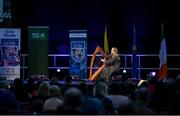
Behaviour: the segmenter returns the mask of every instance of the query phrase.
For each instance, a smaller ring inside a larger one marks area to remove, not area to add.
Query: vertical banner
[[[0,0],[0,22],[3,22],[3,0]]]
[[[48,75],[48,27],[40,26],[41,27],[37,26],[32,26],[28,27],[28,46],[29,62],[29,75],[40,74],[44,74]]]
[[[69,72],[72,77],[82,79],[86,79],[87,77],[87,30],[69,30],[70,46],[70,67]]]
[[[21,31],[20,29],[6,28],[0,28],[0,76],[5,77],[6,77],[7,80],[14,80],[16,78],[20,78],[20,58],[19,54],[20,50],[20,37]]]
[[[11,4],[12,0],[0,0],[0,26],[7,27],[8,27],[7,24],[8,26],[11,22],[12,17],[11,8]]]
[[[133,26],[133,35],[132,48],[132,63],[131,61],[132,65],[132,77],[137,79],[138,77],[138,75],[137,62],[138,64],[137,59],[137,52],[136,39],[136,33],[135,26]]]

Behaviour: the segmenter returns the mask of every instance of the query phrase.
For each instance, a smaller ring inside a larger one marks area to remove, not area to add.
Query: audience
[[[21,79],[15,79],[13,83],[9,84],[5,77],[0,77],[0,114],[21,114],[44,115],[48,114],[77,115],[111,115],[118,114],[116,115],[137,114],[141,114],[145,115],[154,114],[164,114],[168,115],[175,114],[180,114],[180,99],[179,101],[180,93],[180,76],[177,76],[174,80],[173,78],[169,78],[162,80],[151,78],[148,80],[140,80],[124,79],[120,79],[116,81],[106,81],[101,79],[97,80],[95,84],[91,83],[90,85],[85,82],[81,82],[77,85],[72,83],[72,79],[71,76],[66,76],[64,79],[64,84],[59,82],[58,78],[53,78],[50,83],[47,79],[49,78],[44,79],[44,76],[41,76],[43,80],[39,79],[29,78],[28,82],[24,83]]]

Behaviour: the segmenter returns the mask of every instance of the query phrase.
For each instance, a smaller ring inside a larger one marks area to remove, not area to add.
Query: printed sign
[[[6,77],[7,80],[14,80],[16,78],[20,78],[20,58],[19,54],[20,48],[20,29],[3,28],[0,28],[0,76],[5,77]]]

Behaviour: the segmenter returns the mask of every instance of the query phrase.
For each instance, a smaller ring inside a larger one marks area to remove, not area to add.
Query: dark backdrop
[[[93,53],[97,45],[103,46],[103,38],[105,26],[107,26],[109,42],[109,47],[115,46],[118,48],[120,53],[132,53],[132,36],[133,24],[135,25],[136,29],[137,46],[138,54],[158,54],[159,52],[160,45],[161,23],[164,22],[164,29],[167,45],[167,50],[168,54],[180,54],[179,37],[180,37],[179,33],[180,15],[180,9],[178,1],[173,0],[169,1],[163,0],[12,0],[12,23],[13,27],[18,27],[22,28],[22,49],[21,53],[27,53],[27,26],[49,26],[49,53],[62,54],[69,53],[69,46],[68,29],[88,29],[88,54]],[[168,59],[168,67],[179,67],[180,63],[178,58],[175,60]],[[145,68],[147,64],[158,67],[159,63],[158,59],[153,62],[145,59],[142,64]],[[67,66],[68,62],[66,60],[65,65]],[[62,63],[59,64],[62,66]]]
[[[88,53],[92,53],[94,50],[96,45],[103,45],[103,35],[106,24],[108,28],[108,33],[109,43],[110,47],[115,46],[119,48],[120,53],[131,53],[132,27],[133,23],[136,27],[137,43],[138,53],[146,53],[144,54],[153,53],[158,54],[159,50],[161,26],[161,22],[164,22],[165,33],[167,41],[168,53],[172,54],[180,52],[177,48],[179,44],[178,40],[179,36],[179,18],[180,14],[179,12],[180,8],[177,2],[160,0],[12,0],[13,22],[13,27],[20,27],[23,29],[22,36],[22,52],[27,52],[27,26],[32,25],[42,25],[49,26],[50,35],[49,37],[50,49],[49,53],[69,53],[68,38],[68,29],[88,29]]]

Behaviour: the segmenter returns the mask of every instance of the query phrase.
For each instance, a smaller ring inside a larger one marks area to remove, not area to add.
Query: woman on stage
[[[118,53],[118,49],[115,47],[114,46],[111,50],[111,54],[110,54],[109,58],[105,59],[101,59],[101,60],[106,66],[102,71],[102,73],[101,73],[99,78],[101,79],[104,78],[102,79],[106,79],[110,78],[111,74],[115,72],[119,72],[120,68],[120,64],[121,64],[120,58]]]

